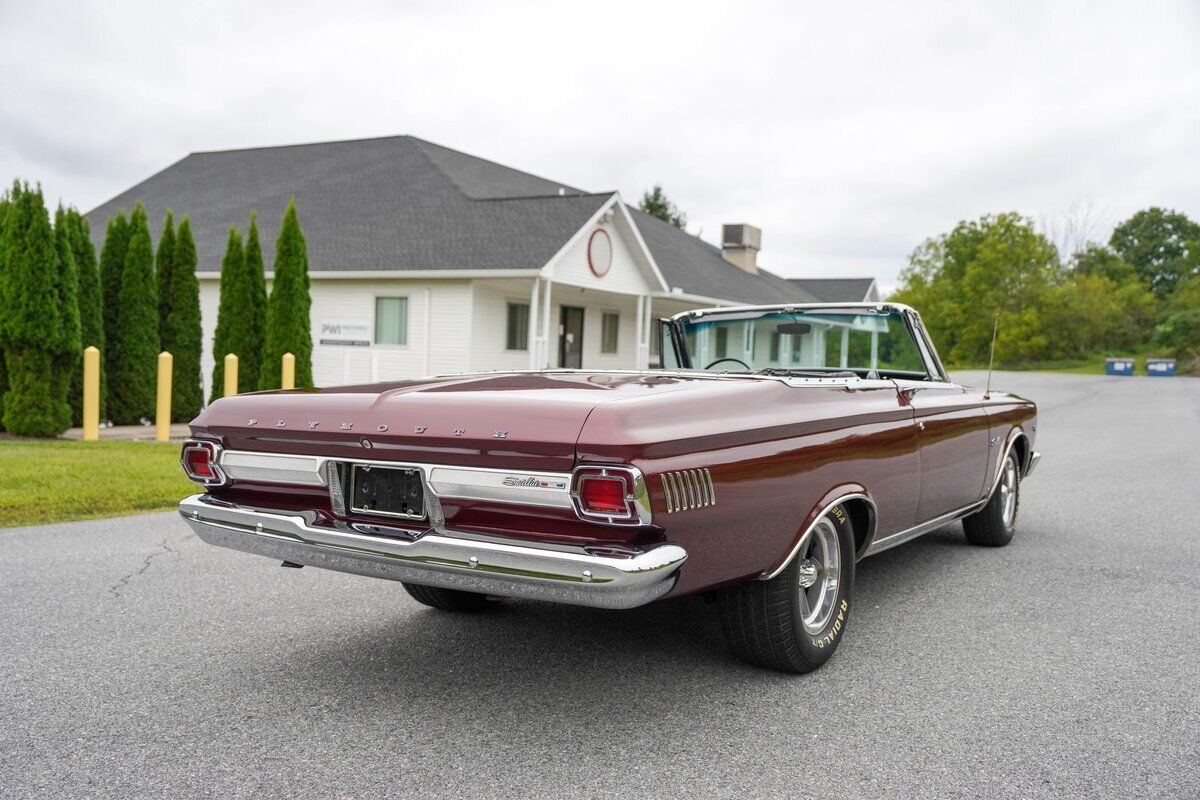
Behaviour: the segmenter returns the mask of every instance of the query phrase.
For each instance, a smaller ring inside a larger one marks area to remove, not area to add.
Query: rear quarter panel
[[[683,546],[690,554],[674,594],[686,594],[740,582],[779,565],[817,514],[838,496],[858,492],[868,494],[878,509],[875,535],[882,536],[913,526],[919,487],[917,440],[911,409],[900,405],[894,385],[851,392],[842,387],[787,386],[781,382],[714,383],[710,389],[689,392],[676,403],[617,401],[596,407],[583,429],[576,449],[579,461],[629,463],[639,467],[647,477],[656,526],[662,526],[665,539]],[[713,506],[668,513],[661,477],[665,471],[707,467],[712,475],[717,501]]]

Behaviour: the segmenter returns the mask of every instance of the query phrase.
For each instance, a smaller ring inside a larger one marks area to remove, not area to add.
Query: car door
[[[975,392],[953,383],[897,380],[902,400],[912,406],[917,433],[921,481],[917,512],[918,524],[959,509],[979,500],[988,467],[990,425],[981,397]]]
[[[918,316],[910,311],[907,317],[911,331],[925,364],[927,374],[924,380],[896,380],[901,400],[912,407],[914,423],[917,428],[921,483],[917,512],[918,524],[958,510],[979,500],[989,467],[991,425],[980,391],[966,388],[950,380]]]

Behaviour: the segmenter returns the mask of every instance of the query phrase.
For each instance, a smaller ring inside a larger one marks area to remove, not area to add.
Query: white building
[[[617,192],[589,193],[412,137],[399,137],[191,154],[87,214],[99,249],[108,216],[141,200],[157,237],[165,209],[190,216],[198,248],[205,349],[203,367],[207,395],[213,364],[211,346],[219,298],[220,264],[231,224],[245,231],[252,212],[257,212],[269,284],[280,215],[294,195],[307,241],[311,284],[314,381],[322,386],[463,371],[552,367],[641,368],[657,360],[656,319],[691,308],[727,304],[816,301],[812,293],[757,266],[760,232],[748,225],[726,225],[722,250],[627,205]]]

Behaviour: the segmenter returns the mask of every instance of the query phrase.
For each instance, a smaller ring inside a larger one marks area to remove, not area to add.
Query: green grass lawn
[[[1032,362],[1013,364],[996,364],[995,369],[1001,371],[1008,370],[1100,375],[1105,375],[1107,355],[1095,355],[1086,359]],[[1133,357],[1135,361],[1135,375],[1146,375],[1146,358],[1170,357],[1164,355],[1152,345],[1142,345],[1114,355],[1124,357]],[[981,365],[949,367],[950,371],[963,370],[987,370],[987,363]]]
[[[170,509],[183,497],[197,491],[197,486],[186,479],[179,464],[180,444],[173,443],[0,439],[0,527],[6,527],[102,517]]]

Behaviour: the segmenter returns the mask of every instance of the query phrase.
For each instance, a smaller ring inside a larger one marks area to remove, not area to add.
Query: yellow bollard
[[[170,441],[170,434],[172,395],[173,357],[171,353],[164,351],[158,355],[157,366],[156,432],[156,440],[162,442]]]
[[[235,396],[238,392],[238,359],[237,355],[230,353],[225,356],[224,361],[224,397]]]
[[[289,352],[282,355],[282,375],[281,388],[287,390],[295,388],[295,356]]]
[[[89,346],[84,350],[83,361],[83,440],[88,441],[98,441],[100,396],[99,384],[100,372],[100,352],[95,346]]]

